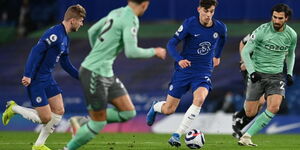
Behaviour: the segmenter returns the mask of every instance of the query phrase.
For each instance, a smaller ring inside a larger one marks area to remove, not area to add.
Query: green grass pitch
[[[136,133],[101,133],[94,139],[86,145],[80,148],[80,150],[189,150],[184,144],[183,138],[182,141],[183,145],[179,148],[171,147],[167,142],[170,136],[169,134]],[[296,134],[284,135],[265,135],[261,134],[253,137],[253,142],[259,145],[257,147],[253,147],[237,146],[237,140],[229,135],[210,135],[205,135],[206,141],[205,146],[200,149],[207,150],[300,150],[300,135]],[[33,132],[0,132],[0,150],[30,150],[34,141],[37,139],[38,134]],[[70,140],[71,136],[69,133],[53,133],[48,139],[46,145],[53,150],[59,150]]]

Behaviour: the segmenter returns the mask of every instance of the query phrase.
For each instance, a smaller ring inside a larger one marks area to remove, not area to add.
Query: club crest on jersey
[[[36,99],[36,102],[39,103],[43,100],[42,99],[39,95]]]
[[[203,42],[198,45],[200,46],[198,50],[197,51],[198,54],[202,55],[206,55],[211,49],[210,46],[211,48],[211,43],[207,41]]]
[[[217,32],[216,31],[213,35],[214,40],[215,39],[219,37],[217,36],[219,36]]]
[[[172,91],[173,89],[173,85],[170,85],[169,87],[169,91]]]
[[[132,27],[131,30],[132,35],[135,37],[137,36],[137,28],[136,27]]]

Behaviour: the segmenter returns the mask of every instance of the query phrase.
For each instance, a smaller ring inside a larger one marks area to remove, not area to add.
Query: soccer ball
[[[189,147],[191,149],[199,149],[204,146],[205,140],[204,135],[201,131],[196,129],[194,129],[190,130],[186,135],[185,138],[185,142],[188,148]]]

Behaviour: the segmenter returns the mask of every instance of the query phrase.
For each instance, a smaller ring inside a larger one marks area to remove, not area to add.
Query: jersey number
[[[108,26],[100,33],[98,37],[101,42],[105,41],[104,40],[104,38],[102,38],[102,35],[111,29],[113,23],[113,19],[110,19],[106,21],[105,24],[105,25],[108,24]]]
[[[285,83],[282,81],[280,81],[280,89],[284,90],[285,88],[284,87]]]

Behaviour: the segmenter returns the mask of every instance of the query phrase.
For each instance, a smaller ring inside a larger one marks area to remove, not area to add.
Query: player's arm
[[[106,19],[106,17],[103,18],[93,25],[88,29],[88,34],[89,42],[91,46],[92,48],[96,42],[96,41],[101,30],[105,23]]]
[[[27,78],[31,78],[33,74],[34,70],[35,71],[38,64],[41,60],[43,55],[46,51],[47,50],[47,46],[45,42],[41,41],[40,41],[32,48],[26,63],[25,67],[24,76],[29,77]]]
[[[287,74],[291,76],[293,76],[293,71],[295,60],[295,50],[297,43],[297,35],[295,32],[294,38],[293,36],[292,42],[290,47],[286,58],[287,70]]]
[[[79,79],[79,75],[78,71],[72,64],[68,56],[68,54],[62,54],[60,59],[60,63],[63,69],[70,75],[74,78],[77,79]]]
[[[223,50],[227,37],[227,28],[225,24],[224,25],[223,29],[220,33],[222,34],[220,34],[220,38],[217,44],[218,44],[215,51],[215,57],[213,59],[214,67],[218,66],[220,64],[220,60],[221,54]]]
[[[251,59],[251,54],[255,48],[257,43],[260,42],[264,35],[264,31],[262,26],[260,26],[252,33],[247,43],[244,47],[241,54],[243,60],[246,67],[247,71],[250,75],[255,72],[254,64],[253,63]]]
[[[185,59],[181,56],[176,48],[179,43],[188,35],[188,20],[185,20],[181,26],[178,29],[175,33],[174,35],[169,41],[167,45],[167,49],[172,58],[176,61],[181,68],[185,68],[191,66],[191,61]]]
[[[244,62],[241,55],[243,49],[249,39],[251,34],[249,34],[246,36],[240,41],[239,46],[239,52],[241,60],[240,61],[240,67],[241,71],[245,71],[246,69]]]
[[[22,81],[21,81],[24,86],[28,86],[31,82],[31,79],[35,70],[42,58],[44,53],[45,53],[47,49],[47,45],[44,41],[40,41],[32,48],[28,58],[25,66],[25,70],[23,76]]]
[[[137,37],[138,27],[134,25],[133,21],[126,21],[124,25],[123,23],[123,34],[122,32],[123,38],[122,36],[123,40],[125,54],[127,58],[148,58],[153,57],[156,53],[155,49],[153,48],[148,48],[146,49],[138,47],[138,42]]]

